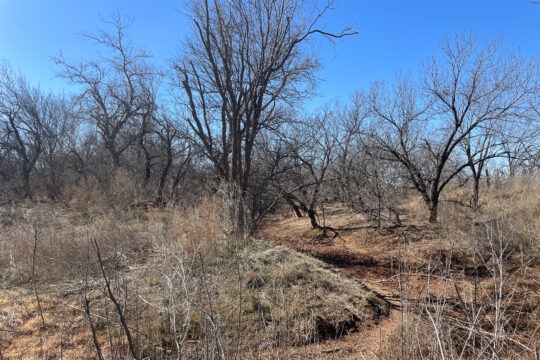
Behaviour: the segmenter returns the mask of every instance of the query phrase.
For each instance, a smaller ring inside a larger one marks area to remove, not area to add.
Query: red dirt
[[[400,227],[377,229],[369,224],[361,215],[352,215],[344,208],[334,208],[326,214],[326,223],[338,231],[339,237],[320,240],[320,234],[310,228],[309,219],[291,216],[275,215],[267,219],[257,236],[275,243],[285,245],[299,251],[309,254],[330,264],[347,276],[357,278],[369,288],[379,293],[393,305],[390,315],[375,326],[370,327],[333,342],[327,346],[343,349],[338,359],[377,359],[384,358],[382,351],[384,343],[392,334],[398,334],[404,321],[402,307],[417,304],[428,306],[436,299],[442,299],[450,303],[458,303],[458,297],[454,287],[448,280],[437,275],[446,266],[456,267],[454,282],[463,292],[462,296],[466,297],[471,281],[467,276],[470,268],[465,250],[441,237],[440,226],[422,222],[407,221]],[[535,268],[530,270],[537,273],[539,269]]]

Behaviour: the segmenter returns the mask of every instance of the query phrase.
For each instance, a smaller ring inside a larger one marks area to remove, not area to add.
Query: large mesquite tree
[[[306,52],[306,44],[314,35],[339,38],[353,33],[347,29],[336,35],[317,28],[320,19],[333,3],[326,3],[322,9],[311,10],[300,0],[194,0],[189,4],[193,23],[193,33],[186,41],[184,55],[174,64],[179,87],[184,95],[187,121],[194,141],[213,164],[221,180],[235,187],[240,201],[244,199],[249,186],[253,152],[256,140],[263,129],[273,127],[278,120],[277,112],[284,104],[290,104],[306,95],[312,87],[314,80],[314,72],[318,66],[317,60]],[[243,221],[241,213],[239,221]]]

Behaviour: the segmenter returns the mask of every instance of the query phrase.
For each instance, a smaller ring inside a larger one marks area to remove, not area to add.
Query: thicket
[[[81,207],[102,201],[119,210],[134,207],[182,207],[219,192],[227,192],[235,205],[227,212],[236,219],[236,233],[250,233],[265,215],[280,206],[290,206],[298,216],[309,216],[312,226],[335,235],[330,226],[321,223],[320,207],[324,202],[341,201],[356,211],[362,211],[378,224],[401,222],[395,195],[414,191],[422,197],[432,223],[437,221],[439,200],[449,184],[471,184],[472,194],[468,204],[478,210],[482,204],[482,182],[537,172],[540,159],[538,109],[538,67],[535,60],[523,58],[495,43],[480,43],[471,36],[445,37],[441,49],[416,78],[399,76],[392,83],[374,83],[370,89],[359,90],[353,98],[325,106],[307,115],[297,107],[311,92],[317,62],[307,54],[308,39],[319,36],[331,39],[354,35],[349,28],[335,34],[317,28],[319,20],[331,7],[331,3],[317,12],[283,0],[258,9],[257,3],[211,3],[200,0],[190,3],[195,35],[184,45],[182,55],[172,60],[173,72],[155,67],[149,54],[130,42],[127,23],[118,15],[105,24],[110,28],[85,35],[103,55],[98,59],[73,60],[61,55],[54,57],[59,76],[72,86],[67,94],[60,95],[37,88],[5,62],[0,68],[0,201],[6,203],[29,199],[35,201],[50,200],[77,207],[73,199],[85,191],[90,201],[81,201]]]

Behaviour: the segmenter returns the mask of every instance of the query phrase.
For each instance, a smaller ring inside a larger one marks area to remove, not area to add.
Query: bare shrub
[[[482,219],[499,219],[513,236],[511,238],[517,247],[526,250],[531,254],[536,253],[540,250],[540,179],[536,176],[530,175],[520,177],[510,178],[501,186],[495,186],[486,190],[486,203],[483,212],[484,214]]]
[[[145,192],[135,179],[137,178],[126,169],[122,168],[116,169],[109,185],[107,188],[106,195],[108,200],[108,204],[112,209],[121,210],[129,209],[129,205],[145,199],[140,196],[144,196]]]
[[[66,201],[70,209],[76,213],[83,215],[88,215],[103,211],[106,206],[106,198],[101,185],[96,177],[92,176],[83,177],[78,183],[72,185],[65,191]]]
[[[147,235],[143,230],[145,225],[134,220],[130,222],[121,222],[112,214],[99,215],[89,218],[74,214],[67,209],[58,205],[43,204],[28,208],[19,208],[12,223],[1,225],[0,269],[2,267],[2,282],[24,283],[30,277],[31,267],[34,228],[38,229],[40,246],[35,257],[36,272],[40,281],[49,283],[54,281],[71,279],[75,276],[84,274],[87,254],[88,237],[93,236],[100,241],[106,259],[116,256],[132,261],[139,260],[145,249],[150,246]]]
[[[19,208],[13,222],[4,226],[0,242],[0,263],[3,284],[24,286],[29,280],[36,279],[38,297],[44,302],[44,317],[47,324],[54,324],[55,315],[50,312],[49,295],[45,297],[45,289],[54,289],[57,282],[79,296],[79,305],[72,305],[70,312],[77,311],[86,319],[85,341],[95,347],[94,355],[101,354],[103,358],[124,358],[128,356],[139,358],[258,358],[286,354],[289,348],[338,337],[357,330],[388,312],[388,303],[356,281],[344,278],[318,261],[282,247],[275,248],[260,242],[230,236],[228,203],[208,197],[188,210],[168,209],[151,209],[145,212],[120,214],[114,211],[89,216],[71,212],[66,208],[43,204],[27,209]],[[34,225],[39,231],[39,244],[32,264]]]

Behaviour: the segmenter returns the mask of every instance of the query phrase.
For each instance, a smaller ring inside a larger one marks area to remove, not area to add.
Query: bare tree
[[[118,15],[114,15],[106,24],[112,27],[112,32],[99,31],[95,34],[86,34],[85,38],[92,41],[106,52],[105,58],[97,60],[86,60],[76,61],[67,59],[61,54],[52,59],[60,67],[59,75],[80,88],[79,103],[90,124],[95,125],[110,156],[114,168],[121,166],[121,155],[139,139],[146,128],[146,123],[151,113],[155,111],[156,79],[156,71],[149,62],[150,55],[142,50],[136,49],[126,37],[127,22]]]
[[[158,159],[159,161],[158,166],[157,187],[155,201],[157,205],[163,205],[165,201],[166,185],[169,184],[171,195],[178,186],[183,177],[185,176],[192,158],[192,152],[191,147],[183,135],[184,133],[177,122],[173,121],[170,115],[164,113],[157,116],[155,121],[156,123],[155,135],[157,139],[157,146],[159,150]]]
[[[480,183],[483,175],[483,171],[488,171],[487,167],[488,160],[504,155],[504,150],[503,143],[497,133],[492,127],[493,124],[485,124],[488,126],[480,128],[476,134],[469,133],[463,140],[460,145],[468,160],[468,165],[473,181],[473,194],[471,200],[471,205],[473,209],[478,210],[480,206]]]
[[[338,133],[339,127],[334,123],[331,108],[327,108],[314,117],[287,126],[287,135],[267,145],[268,181],[276,198],[283,199],[295,212],[298,217],[307,215],[313,229],[321,230],[323,237],[328,230],[337,235],[336,230],[321,221],[321,209],[324,201],[333,195],[330,189],[337,179],[332,167],[337,160],[340,139]]]
[[[532,118],[528,121],[509,124],[504,130],[502,134],[503,138],[502,144],[503,150],[503,156],[506,161],[507,170],[510,177],[513,177],[519,173],[524,174],[532,173],[540,169],[540,122],[538,119],[540,112],[535,105],[531,107],[532,111]]]
[[[481,141],[478,148],[469,147],[470,155],[458,154],[460,145],[468,138],[479,138],[481,131],[495,123],[519,119],[526,110],[529,96],[533,94],[536,87],[534,80],[535,67],[528,64],[515,55],[503,53],[496,45],[479,46],[472,37],[446,38],[442,48],[442,59],[434,58],[427,67],[423,84],[424,93],[419,93],[410,82],[402,81],[395,86],[392,92],[384,94],[382,88],[373,87],[371,95],[372,109],[383,126],[374,136],[382,150],[405,167],[414,186],[421,194],[429,210],[429,222],[436,222],[440,195],[442,191],[455,176],[466,168],[475,165],[493,154],[485,148],[493,144]]]
[[[70,100],[62,96],[51,96],[48,97],[47,107],[49,116],[45,120],[44,124],[43,149],[42,161],[40,161],[44,177],[47,194],[51,200],[57,200],[61,192],[63,184],[63,180],[66,176],[67,164],[67,160],[74,145],[75,138],[79,122],[78,114],[72,111],[73,105]]]
[[[276,119],[275,112],[281,104],[294,102],[308,93],[314,81],[313,71],[318,67],[318,62],[304,51],[307,43],[314,35],[322,35],[328,38],[340,38],[354,33],[347,29],[338,34],[333,34],[317,28],[322,17],[333,6],[333,1],[328,2],[323,8],[309,11],[307,4],[294,0],[243,0],[239,1],[225,0],[195,0],[189,3],[193,26],[193,34],[186,40],[184,56],[174,64],[180,88],[185,92],[188,125],[205,155],[214,165],[221,179],[237,188],[239,201],[243,199],[248,188],[252,164],[252,155],[256,140],[262,129],[271,126]],[[243,222],[243,213],[238,221]]]
[[[31,175],[43,150],[45,118],[49,116],[46,104],[47,99],[38,89],[31,86],[22,76],[15,73],[6,63],[1,63],[0,68],[0,146],[6,153],[14,156],[22,184],[20,190],[16,185],[16,190],[26,198],[32,198]],[[4,176],[8,176],[4,171]]]
[[[364,155],[365,151],[363,143],[365,139],[365,126],[370,113],[369,105],[366,96],[363,92],[357,92],[351,100],[351,104],[338,104],[332,109],[334,121],[339,129],[337,134],[338,138],[337,146],[339,147],[336,163],[332,170],[336,173],[336,177],[339,183],[339,197],[341,201],[353,207],[358,194],[358,187],[360,180],[358,177],[358,159]]]

